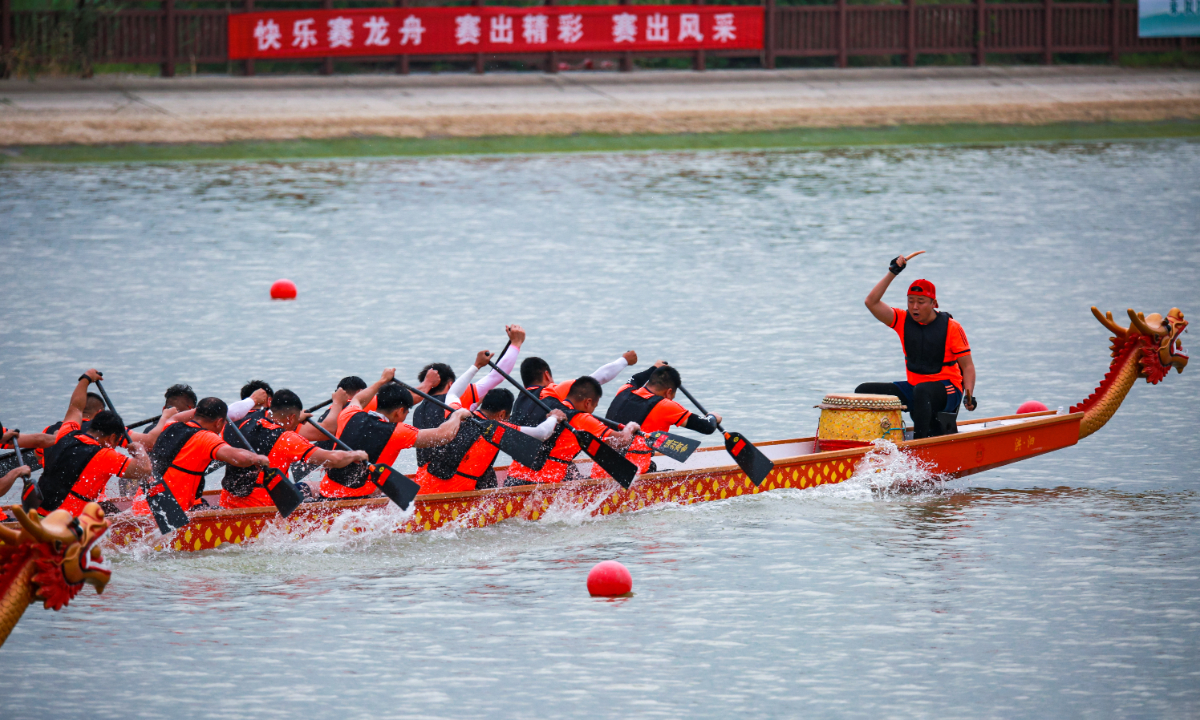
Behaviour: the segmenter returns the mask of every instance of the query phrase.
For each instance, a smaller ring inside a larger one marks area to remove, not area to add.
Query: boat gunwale
[[[969,421],[973,425],[1004,420],[1029,418],[1028,422],[903,442],[896,445],[902,450],[918,450],[932,446],[949,445],[1008,433],[1019,427],[1023,431],[1077,421],[1082,422],[1083,412],[1058,414],[1056,410],[1012,416],[1000,416]],[[613,480],[587,478],[568,483],[536,484],[447,493],[433,493],[418,495],[413,504],[463,499],[516,497],[542,492],[556,493],[565,490],[584,490],[610,485]],[[348,510],[386,507],[391,501],[384,497],[363,497],[305,503],[297,510],[304,515],[317,516]],[[248,518],[281,519],[275,507],[252,507],[248,508],[212,508],[189,513],[194,520],[209,520],[225,518]],[[732,460],[729,464],[703,468],[669,470],[637,477],[655,483],[742,471]],[[873,447],[864,446],[833,451],[808,453],[780,458],[773,461],[778,466],[830,461],[865,455]],[[151,516],[132,515],[124,512],[111,517],[115,525],[154,525]],[[758,448],[797,443],[815,443],[816,437],[804,437],[755,443]],[[1034,453],[995,466],[989,465],[964,470],[954,475],[969,475],[1045,453]],[[723,445],[699,448],[696,452],[725,452]],[[575,461],[582,464],[588,460]]]

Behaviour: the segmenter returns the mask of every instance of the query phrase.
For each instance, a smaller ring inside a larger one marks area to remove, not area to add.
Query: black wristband
[[[79,376],[78,381],[87,380],[88,380],[90,384],[91,378],[85,374],[81,374],[83,375]]]
[[[901,266],[896,262],[897,258],[893,258],[890,263],[889,267],[889,271],[894,275],[899,275],[903,270],[905,266]]]

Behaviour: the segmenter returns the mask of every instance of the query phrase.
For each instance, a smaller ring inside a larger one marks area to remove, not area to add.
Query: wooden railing
[[[590,53],[585,56],[596,61],[611,59],[620,69],[631,70],[633,57],[690,57],[696,70],[704,69],[708,57],[759,57],[764,67],[773,68],[780,57],[832,57],[840,67],[848,66],[850,56],[899,56],[912,66],[921,54],[967,54],[975,64],[984,64],[990,55],[1039,55],[1042,63],[1054,63],[1059,53],[1103,53],[1115,63],[1123,52],[1200,51],[1200,38],[1140,39],[1137,34],[1137,5],[1132,2],[1051,2],[1000,3],[978,0],[956,4],[919,4],[914,0],[893,4],[858,5],[839,0],[827,5],[780,5],[774,0],[765,0],[767,39],[762,51],[723,51],[659,53]],[[36,60],[85,55],[90,63],[157,63],[165,76],[175,75],[177,65],[227,63],[227,3],[163,0],[134,2],[134,6],[81,19],[74,11],[12,11],[11,0],[0,0],[0,60],[11,69],[17,57]],[[481,73],[487,59],[512,59],[553,72],[559,62],[579,61],[585,57],[559,53],[522,56],[422,56],[421,61],[472,61]],[[275,8],[333,8],[331,0],[241,0],[237,12]],[[353,7],[405,6],[408,0],[360,0]],[[408,72],[408,56],[391,56],[373,60],[395,60],[397,72]],[[238,63],[243,72],[254,73],[253,62]],[[333,61],[326,59],[322,70],[332,73]]]

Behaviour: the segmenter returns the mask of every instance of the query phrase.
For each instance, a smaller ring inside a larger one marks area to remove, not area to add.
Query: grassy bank
[[[803,128],[769,132],[645,135],[514,136],[469,138],[348,138],[317,140],[247,141],[213,144],[141,144],[34,146],[11,147],[0,151],[0,164],[244,160],[285,160],[330,158],[543,153],[734,149],[797,149],[936,144],[999,144],[1036,142],[1093,141],[1200,137],[1200,120],[1144,123],[1070,123],[1039,125],[921,125],[868,128]]]

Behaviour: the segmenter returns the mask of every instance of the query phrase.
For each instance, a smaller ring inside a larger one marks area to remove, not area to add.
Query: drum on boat
[[[897,443],[903,440],[905,429],[901,412],[905,409],[898,397],[887,395],[845,393],[826,395],[818,407],[821,411],[817,435],[817,452],[823,452],[865,446],[878,439],[887,439]]]

